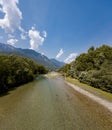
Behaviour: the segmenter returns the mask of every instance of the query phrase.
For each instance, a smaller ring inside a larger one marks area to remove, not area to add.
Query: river
[[[12,90],[6,95],[0,97],[0,130],[112,130],[112,114],[107,110],[100,105],[85,96],[84,96],[77,92],[66,84],[61,76],[57,75],[58,76],[43,76],[34,80],[33,82],[23,85]]]

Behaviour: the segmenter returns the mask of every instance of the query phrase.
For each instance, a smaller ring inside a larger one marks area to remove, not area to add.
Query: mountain
[[[3,53],[1,52],[6,53],[4,52],[9,53],[13,51],[17,51],[16,48],[8,44],[6,44],[0,43],[0,53]]]
[[[44,55],[41,54],[33,50],[29,49],[23,49],[14,47],[8,44],[6,44],[0,43],[0,54],[13,54],[24,57],[29,58],[39,63],[40,64],[41,64],[53,70],[56,70],[60,68],[61,66],[62,68],[62,63],[56,60],[50,59]]]
[[[65,65],[65,63],[63,62],[61,62],[55,59],[51,59],[51,60],[56,66],[60,68],[61,67]]]

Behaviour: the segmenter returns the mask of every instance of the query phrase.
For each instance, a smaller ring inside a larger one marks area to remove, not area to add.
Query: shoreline
[[[96,95],[91,93],[91,92],[88,91],[83,89],[84,88],[81,88],[76,85],[65,80],[65,83],[69,86],[71,87],[78,92],[84,95],[98,103],[106,108],[112,113],[112,102],[106,100],[97,96]]]

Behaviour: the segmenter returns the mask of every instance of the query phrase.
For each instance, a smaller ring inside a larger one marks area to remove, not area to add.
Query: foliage
[[[13,87],[18,86],[25,83],[30,81],[33,80],[34,76],[37,75],[46,73],[47,71],[44,67],[39,65],[33,61],[26,58],[22,58],[14,55],[0,55],[0,94],[4,92]]]
[[[67,76],[70,76],[79,80],[80,80],[80,82],[86,83],[94,87],[99,88],[101,89],[112,93],[112,47],[105,45],[104,45],[100,47],[95,49],[93,46],[89,49],[87,53],[80,54],[80,55],[76,58],[77,59],[68,65],[66,65],[59,70],[60,72],[65,73],[66,73]]]

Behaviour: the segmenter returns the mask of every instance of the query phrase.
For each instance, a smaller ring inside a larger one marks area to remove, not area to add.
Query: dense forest
[[[76,60],[71,63],[66,65],[59,70],[62,73],[66,76],[70,76],[70,77],[78,79],[79,81],[90,85],[94,87],[99,88],[105,91],[112,93],[112,47],[105,45],[104,45],[100,47],[95,49],[93,46],[89,49],[87,53],[80,54],[76,59]]]
[[[8,91],[9,89],[20,85],[28,82],[34,79],[34,77],[40,75],[38,74],[42,74],[47,73],[47,69],[44,67],[40,65],[39,65],[33,61],[26,58],[19,57],[14,55],[0,55],[0,94],[1,94]]]

